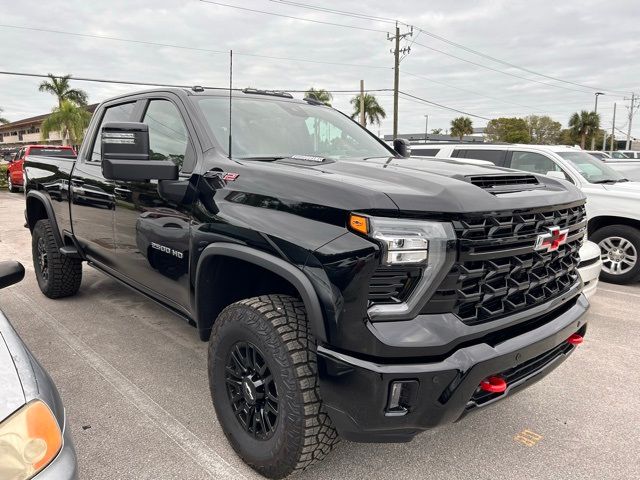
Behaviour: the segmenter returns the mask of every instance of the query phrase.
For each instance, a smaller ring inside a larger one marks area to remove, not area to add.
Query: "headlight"
[[[47,405],[38,399],[29,403],[0,423],[0,478],[8,480],[27,480],[44,468],[55,458],[62,445],[62,435],[55,417]]]
[[[455,233],[451,224],[446,222],[377,217],[368,217],[352,214],[350,220],[350,227],[357,232],[366,234],[380,243],[382,247],[382,263],[386,265],[404,265],[421,267],[421,278],[407,299],[403,303],[373,305],[367,310],[371,319],[394,319],[413,318],[432,294],[431,287],[445,275],[453,260],[447,255],[450,248],[449,242],[456,241]]]

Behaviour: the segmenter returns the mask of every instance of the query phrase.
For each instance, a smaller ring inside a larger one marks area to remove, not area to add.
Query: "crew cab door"
[[[66,189],[71,200],[70,204],[73,232],[89,259],[112,269],[115,251],[114,232],[114,213],[115,207],[114,182],[104,178],[101,168],[101,130],[104,123],[118,121],[131,121],[135,108],[135,101],[110,102],[98,112],[87,133],[87,137],[75,164],[70,181],[60,187]]]
[[[190,309],[189,260],[189,249],[191,206],[181,196],[181,192],[186,193],[195,161],[194,135],[185,109],[178,97],[170,94],[155,94],[150,98],[141,99],[135,121],[147,124],[149,132],[150,158],[154,160],[170,159],[180,166],[179,180],[115,181],[114,191],[116,200],[115,221],[116,254],[117,270],[133,284],[173,306],[188,313]]]

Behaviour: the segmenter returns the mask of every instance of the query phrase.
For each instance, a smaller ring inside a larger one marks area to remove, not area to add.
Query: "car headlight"
[[[50,463],[57,455],[62,445],[62,435],[57,421],[50,409],[45,403],[38,399],[29,403],[0,423],[0,478],[8,480],[26,480],[31,478]]]
[[[391,318],[395,319],[408,318],[417,313],[430,296],[430,288],[439,275],[446,275],[447,254],[450,249],[449,242],[455,241],[456,237],[452,225],[446,222],[378,217],[373,217],[351,214],[349,224],[351,229],[377,240],[382,246],[382,264],[392,266],[414,266],[421,267],[421,279],[403,303],[373,305],[367,310],[371,319]]]

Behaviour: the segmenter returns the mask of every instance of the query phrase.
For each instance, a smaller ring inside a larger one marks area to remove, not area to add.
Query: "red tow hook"
[[[505,391],[507,387],[505,380],[501,377],[497,376],[491,376],[484,380],[480,384],[480,388],[484,391],[492,393],[501,393]]]
[[[576,333],[572,335],[567,339],[567,343],[568,343],[572,345],[577,345],[582,344],[584,340],[582,336]]]

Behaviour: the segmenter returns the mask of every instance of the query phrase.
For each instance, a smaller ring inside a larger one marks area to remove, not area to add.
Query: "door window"
[[[490,161],[499,166],[503,166],[506,155],[506,150],[475,149],[457,149],[453,151],[452,157],[473,159]]]
[[[562,171],[562,169],[551,159],[541,154],[532,152],[520,151],[513,151],[510,168],[521,170],[533,173],[544,175],[551,171]]]
[[[131,102],[123,104],[111,106],[106,108],[99,127],[95,136],[91,157],[91,161],[101,162],[101,135],[103,124],[110,122],[123,122],[130,121],[134,108],[135,102]]]
[[[182,170],[187,152],[188,140],[187,130],[181,115],[177,107],[171,102],[167,100],[151,100],[144,117],[143,122],[148,125],[149,133],[149,141],[152,160],[171,160]]]

